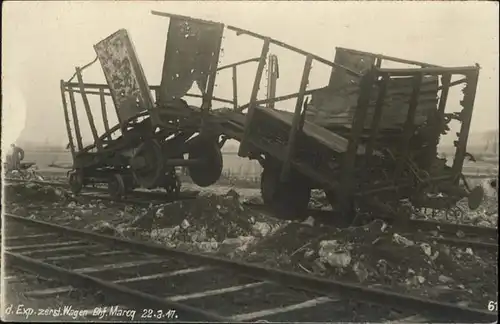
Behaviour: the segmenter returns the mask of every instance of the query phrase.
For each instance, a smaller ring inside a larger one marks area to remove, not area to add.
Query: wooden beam
[[[375,73],[373,69],[371,69],[362,77],[360,85],[360,94],[358,98],[357,106],[354,117],[346,152],[343,154],[342,169],[340,183],[338,194],[341,213],[345,214],[351,212],[350,208],[353,198],[353,193],[355,186],[354,174],[356,159],[356,155],[360,138],[362,133],[367,112],[369,106],[371,90],[375,79]]]
[[[439,143],[439,138],[442,130],[441,127],[444,122],[444,117],[446,105],[450,87],[451,87],[451,74],[447,73],[442,76],[442,88],[441,92],[438,106],[436,122],[440,124],[436,128],[434,136],[434,140],[431,146],[433,150],[433,156],[437,156],[437,147]]]
[[[208,82],[207,87],[202,99],[201,112],[202,119],[201,122],[200,132],[204,133],[208,131],[207,124],[207,120],[210,111],[212,107],[212,103],[216,77],[218,72],[217,68],[219,61],[220,50],[222,41],[222,36],[224,25],[218,23],[217,27],[219,27],[221,37],[217,40],[218,44],[216,45],[217,50],[214,54],[210,66],[214,68],[208,76]]]
[[[377,69],[378,74],[382,75],[386,73],[392,76],[413,76],[418,74],[427,75],[440,75],[444,73],[459,74],[465,75],[475,71],[479,68],[475,66],[465,66],[463,67],[429,67],[423,68],[401,69],[397,69],[383,68]]]
[[[94,141],[95,142],[98,149],[102,149],[101,141],[100,140],[97,131],[88,100],[88,99],[85,92],[85,88],[82,77],[80,68],[76,67],[76,73],[82,97],[83,102],[90,126]]]
[[[299,94],[298,92],[294,93],[277,97],[271,99],[267,99],[259,100],[255,102],[255,105],[260,105],[265,104],[271,102],[276,102],[297,98]],[[317,88],[304,91],[304,95],[308,95],[321,90],[325,88],[323,87],[319,88]],[[249,103],[238,107],[237,112],[240,112],[246,109],[250,105]]]
[[[83,148],[83,144],[80,126],[78,114],[75,101],[74,94],[72,89],[68,90],[69,95],[71,108],[73,119],[75,131],[75,134],[78,147],[78,151],[81,151]]]
[[[104,90],[104,88],[100,88],[99,91],[95,91],[87,90],[84,92],[88,95],[90,94],[97,95],[101,95],[101,90]],[[82,93],[80,92],[82,91],[71,88],[67,88],[70,89],[75,93]],[[103,92],[103,95],[106,96],[111,96],[111,93],[109,92]]]
[[[75,149],[73,140],[73,136],[71,130],[69,115],[66,98],[64,85],[64,81],[62,79],[60,82],[60,88],[62,99],[62,100],[64,115],[66,126],[69,142],[70,147],[73,160],[75,159]]]
[[[447,87],[451,87],[454,86],[467,82],[467,78],[464,78],[457,80],[449,83],[449,85],[447,85]],[[445,87],[443,83],[442,85],[438,87],[438,90],[442,90]],[[444,78],[444,75],[443,76]]]
[[[84,83],[84,85],[85,89],[96,89],[98,90],[103,89],[108,90],[109,88],[110,87],[106,84],[88,83]],[[232,104],[234,102],[231,100],[217,97],[213,96],[212,100],[220,102]],[[79,88],[79,84],[77,83],[69,82],[71,83],[66,83],[67,88],[72,88],[74,87]],[[189,93],[185,95],[186,97],[203,98],[203,96],[202,95],[194,94],[189,94]],[[149,88],[154,91],[158,91],[160,87],[159,85],[150,85]],[[85,90],[88,95],[89,93],[93,94],[99,94],[99,92],[90,92],[87,90]],[[81,92],[79,91],[74,91],[79,93]]]
[[[463,99],[461,102],[463,109],[460,114],[462,123],[459,135],[456,151],[454,162],[452,168],[453,174],[458,174],[462,172],[465,156],[467,149],[467,144],[470,128],[471,123],[474,104],[477,88],[478,79],[479,75],[479,68],[474,71],[470,72],[467,76],[467,86],[464,90],[464,94]]]
[[[234,68],[234,67],[248,63],[255,62],[259,62],[260,57],[257,57],[253,58],[240,61],[233,63],[217,68],[217,71],[219,71],[230,68]]]
[[[100,100],[102,116],[104,125],[105,131],[109,136],[108,135],[108,140],[112,141],[112,136],[111,138],[109,123],[107,114],[105,98],[103,89],[100,89]]]
[[[404,169],[405,163],[408,156],[410,140],[414,133],[414,125],[415,113],[419,102],[420,90],[423,78],[423,74],[419,74],[413,77],[413,91],[410,100],[409,107],[406,120],[404,125],[401,144],[400,152],[400,156],[397,162],[396,169],[394,175],[394,181],[397,181],[401,174]]]
[[[424,67],[440,67],[437,65],[431,64],[413,60],[403,59],[395,57],[385,55],[381,54],[377,54],[363,51],[356,50],[342,47],[336,47],[336,49],[340,49],[346,51],[356,54],[358,54],[370,56],[375,57],[381,61],[386,60],[404,64],[409,64],[416,65]]]
[[[373,118],[371,124],[371,132],[368,144],[366,150],[365,158],[368,165],[370,164],[371,157],[373,153],[374,148],[378,135],[380,127],[380,123],[383,111],[383,107],[385,99],[385,96],[389,79],[387,75],[382,78],[380,85],[379,92],[376,104]]]
[[[265,39],[262,47],[261,54],[255,77],[250,99],[248,111],[246,116],[244,130],[241,142],[240,143],[238,154],[241,157],[247,157],[249,152],[248,151],[250,128],[251,124],[255,111],[258,93],[261,81],[264,68],[266,63],[267,55],[269,51],[270,41],[269,39]]]
[[[280,176],[280,181],[285,182],[287,179],[290,172],[291,164],[295,151],[297,133],[303,129],[299,129],[301,118],[302,120],[301,110],[304,100],[304,94],[309,80],[309,76],[312,65],[312,55],[308,55],[305,62],[300,86],[295,108],[294,114],[290,131],[288,141],[285,152],[285,160],[283,161],[283,165]]]
[[[235,110],[238,108],[238,98],[237,79],[237,67],[236,65],[232,67],[232,73],[233,91],[233,106]]]
[[[237,35],[244,34],[257,38],[264,40],[268,40],[269,42],[273,44],[284,48],[305,56],[311,55],[314,59],[322,63],[335,68],[339,68],[345,70],[349,74],[356,77],[361,77],[361,74],[344,66],[334,62],[330,61],[319,56],[303,50],[293,46],[285,43],[259,34],[251,31],[236,27],[227,25],[227,28],[236,32]]]

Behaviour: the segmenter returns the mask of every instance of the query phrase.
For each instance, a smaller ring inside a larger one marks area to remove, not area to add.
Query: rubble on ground
[[[156,211],[151,230],[151,238],[156,241],[166,243],[171,246],[176,245],[176,242],[190,242],[194,248],[208,252],[216,252],[226,254],[243,252],[258,238],[269,236],[282,226],[285,222],[273,218],[244,206],[242,197],[234,190],[230,190],[224,195],[216,195],[212,193],[203,193],[195,200],[179,201],[162,206]]]
[[[313,228],[302,224],[294,223],[280,229],[279,233],[258,243],[242,258],[247,261],[263,263],[268,266],[314,275],[377,287],[383,287],[402,292],[411,292],[443,300],[453,298],[457,301],[486,300],[495,296],[497,287],[496,266],[496,257],[491,254],[480,253],[468,248],[458,248],[436,243],[420,241],[410,233],[398,232],[388,224],[378,220],[364,226],[339,229],[320,227]]]
[[[458,248],[432,242],[424,242],[410,233],[399,232],[383,221],[377,220],[363,226],[338,229],[317,224],[312,217],[302,223],[283,221],[244,205],[244,201],[258,202],[260,198],[242,197],[233,189],[222,195],[204,191],[196,199],[174,202],[163,205],[146,207],[126,206],[122,204],[73,196],[62,189],[32,184],[6,186],[11,212],[37,219],[53,221],[63,225],[95,231],[100,233],[156,242],[167,247],[206,253],[213,253],[278,268],[378,287],[388,287],[392,290],[415,293],[443,300],[468,303],[472,300],[487,300],[496,294],[497,280],[496,257],[470,248]],[[476,212],[481,216],[468,215],[469,219],[482,218],[476,224],[496,216],[485,216],[488,212],[497,213],[497,207],[487,200]],[[324,195],[313,193],[312,205],[326,203]]]

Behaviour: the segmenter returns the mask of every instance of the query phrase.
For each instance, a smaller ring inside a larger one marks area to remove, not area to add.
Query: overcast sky
[[[59,85],[60,79],[68,79],[74,72],[75,66],[82,66],[95,58],[94,44],[122,27],[128,30],[150,84],[159,84],[169,19],[151,15],[151,9],[222,22],[251,30],[281,40],[329,59],[333,59],[335,45],[449,66],[472,65],[477,62],[481,67],[472,132],[498,128],[498,10],[496,2],[419,3],[415,2],[376,3],[372,2],[336,3],[322,2],[195,2],[75,2],[12,2],[3,3],[2,24],[2,106],[3,112],[2,143],[14,142],[20,134],[23,140],[46,142],[58,145],[68,143],[63,118]],[[278,54],[280,62],[280,78],[278,82],[278,94],[297,92],[303,65],[303,57],[273,48],[271,52]],[[226,29],[221,64],[229,63],[259,55],[262,42],[246,36],[237,37]],[[242,88],[238,95],[246,99],[251,87],[255,68],[255,63],[240,73],[239,84]],[[330,71],[319,63],[315,63],[309,87],[326,85]],[[218,76],[216,95],[231,98],[230,75],[226,72]],[[96,64],[84,72],[84,81],[105,83],[100,64]],[[277,108],[293,109],[293,103],[285,103]],[[458,106],[457,99],[450,106]]]

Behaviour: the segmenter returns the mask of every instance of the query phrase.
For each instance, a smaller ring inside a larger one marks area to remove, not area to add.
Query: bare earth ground
[[[497,254],[421,241],[411,233],[399,233],[383,222],[377,221],[363,227],[339,229],[282,221],[243,206],[242,202],[247,199],[258,199],[259,193],[257,189],[240,189],[227,186],[215,186],[201,192],[200,197],[194,200],[173,203],[146,208],[73,196],[59,189],[32,184],[26,185],[8,185],[5,189],[7,210],[13,213],[77,228],[81,228],[118,236],[154,242],[170,247],[219,255],[294,271],[398,291],[479,308],[486,309],[489,301],[496,301],[498,288]],[[463,218],[473,223],[496,227],[498,218],[497,195],[487,200],[480,210],[472,213],[466,209]]]

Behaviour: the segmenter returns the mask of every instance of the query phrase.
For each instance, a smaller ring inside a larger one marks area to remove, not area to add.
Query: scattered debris
[[[414,242],[396,233],[393,234],[393,241],[397,243],[406,246],[413,246],[414,244]]]
[[[331,241],[321,241],[319,245],[320,247],[318,253],[321,262],[326,263],[334,267],[343,268],[349,265],[351,261],[351,256],[349,251],[347,247],[339,244],[335,239]]]
[[[223,195],[205,193],[196,199],[171,203],[158,207],[138,207],[80,197],[76,198],[69,194],[31,183],[23,188],[5,188],[8,193],[18,195],[16,199],[9,199],[8,208],[17,214],[48,221],[57,222],[106,234],[156,242],[167,247],[215,254],[313,275],[319,275],[369,285],[382,285],[396,291],[428,294],[438,299],[447,300],[453,295],[465,299],[474,297],[470,290],[484,300],[494,295],[497,280],[496,258],[469,248],[458,248],[433,242],[421,241],[407,232],[396,232],[394,228],[383,221],[377,220],[363,226],[340,229],[316,225],[312,222],[299,223],[279,220],[243,205],[243,200],[233,189]]]
[[[454,281],[452,278],[442,274],[438,277],[439,282],[446,284],[451,283]]]

